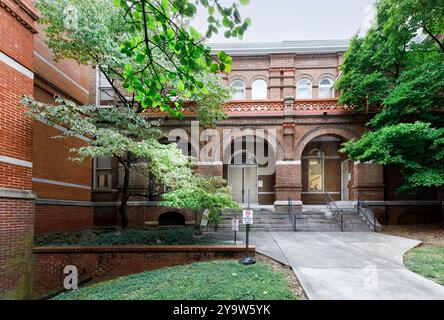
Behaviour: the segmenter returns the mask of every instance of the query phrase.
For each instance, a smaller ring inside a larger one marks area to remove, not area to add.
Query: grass
[[[220,244],[221,242],[206,237],[201,235],[199,230],[193,227],[178,227],[176,228],[159,228],[137,229],[128,229],[123,231],[117,230],[87,230],[72,232],[68,232],[39,236],[34,239],[35,246],[99,246],[122,245],[209,245]]]
[[[128,276],[97,284],[57,296],[55,300],[293,300],[297,297],[291,290],[283,274],[274,270],[263,262],[259,262],[252,266],[244,266],[235,261],[218,261],[214,262],[197,263],[161,269]]]
[[[407,268],[412,271],[430,279],[444,286],[444,246],[425,246],[423,247],[418,247],[413,249],[408,253],[406,255],[404,261]]]

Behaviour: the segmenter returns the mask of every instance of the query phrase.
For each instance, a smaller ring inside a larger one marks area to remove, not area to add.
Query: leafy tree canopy
[[[224,116],[221,107],[231,92],[221,84],[218,73],[230,71],[231,57],[220,51],[215,58],[204,42],[215,33],[224,30],[227,37],[241,37],[250,23],[249,19],[242,20],[239,13],[239,4],[247,4],[248,0],[233,0],[229,6],[222,5],[219,0],[36,0],[41,16],[40,23],[44,24],[48,45],[52,50],[56,59],[72,59],[81,64],[97,66],[111,85],[114,93],[118,98],[116,105],[106,107],[90,105],[80,106],[73,102],[58,98],[55,105],[37,102],[31,97],[23,97],[22,102],[29,107],[30,116],[52,125],[61,125],[67,128],[64,136],[82,135],[90,139],[89,145],[71,151],[78,153],[77,160],[96,157],[116,157],[124,168],[123,187],[120,210],[123,229],[127,225],[126,207],[131,194],[129,187],[129,174],[140,160],[146,161],[146,172],[170,190],[179,194],[185,190],[215,190],[214,183],[220,191],[210,196],[213,202],[200,198],[207,205],[215,204],[215,208],[223,208],[230,203],[231,195],[228,188],[219,188],[224,182],[195,176],[192,161],[181,153],[175,144],[164,145],[157,142],[163,135],[157,121],[144,117],[143,112],[147,108],[159,110],[181,119],[185,104],[191,104],[204,124],[211,124]],[[197,11],[197,4],[208,10],[208,29],[204,37],[189,24]],[[175,201],[176,205],[192,205],[191,203]]]
[[[405,178],[401,191],[416,191],[422,187],[438,187],[444,185],[444,159],[443,148],[444,132],[442,128],[444,120],[444,46],[443,42],[444,26],[444,1],[422,0],[379,0],[376,5],[377,9],[376,24],[362,37],[355,36],[352,40],[341,67],[342,74],[336,86],[341,90],[340,103],[356,106],[357,110],[375,108],[380,111],[368,122],[368,131],[361,139],[347,142],[343,151],[348,152],[352,159],[363,162],[372,161],[385,165],[392,164],[400,168]]]
[[[223,6],[219,0],[45,0],[37,0],[36,4],[41,13],[40,23],[44,24],[48,45],[52,50],[56,59],[70,58],[82,64],[96,65],[111,83],[121,103],[141,111],[147,108],[155,108],[169,113],[174,116],[182,117],[185,102],[193,101],[198,103],[197,111],[202,115],[202,109],[198,102],[211,103],[212,110],[218,108],[229,95],[229,91],[222,89],[215,74],[222,72],[230,72],[232,59],[225,52],[218,52],[216,57],[211,55],[211,49],[205,46],[205,40],[222,30],[227,37],[242,37],[251,22],[249,18],[242,21],[239,11],[239,4],[248,4],[247,0],[235,0],[228,6]],[[198,4],[208,10],[208,29],[205,35],[201,35],[190,23],[196,14]],[[210,100],[203,98],[210,93],[214,94],[216,89],[221,98]],[[206,121],[211,121],[206,113]],[[219,117],[222,113],[216,112]]]

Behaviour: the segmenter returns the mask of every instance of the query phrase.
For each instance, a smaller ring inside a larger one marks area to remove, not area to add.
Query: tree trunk
[[[121,225],[123,230],[127,228],[128,224],[128,219],[126,210],[127,208],[127,203],[130,195],[129,191],[129,187],[130,169],[128,165],[125,161],[121,161],[124,167],[124,175],[123,192],[121,201],[121,205],[119,208],[120,215],[121,219]]]

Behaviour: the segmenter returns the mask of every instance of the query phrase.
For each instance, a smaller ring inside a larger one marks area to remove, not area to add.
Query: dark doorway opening
[[[185,217],[181,214],[177,212],[166,212],[159,216],[158,221],[159,226],[184,226],[185,224]]]

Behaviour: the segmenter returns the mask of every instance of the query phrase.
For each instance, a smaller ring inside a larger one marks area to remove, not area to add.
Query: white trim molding
[[[19,72],[25,76],[31,79],[34,79],[34,73],[26,67],[21,64],[0,51],[0,61],[1,61],[12,68]]]
[[[33,167],[33,163],[28,161],[23,160],[7,156],[0,155],[0,162],[2,162],[10,164],[24,167],[31,168]]]
[[[30,190],[13,189],[5,188],[0,188],[0,198],[4,198],[23,199],[28,199],[32,200],[36,199],[36,194]]]
[[[33,182],[42,183],[48,184],[57,185],[74,188],[89,190],[91,190],[91,186],[83,185],[79,184],[67,183],[65,182],[52,180],[39,178],[33,177],[32,180]]]

